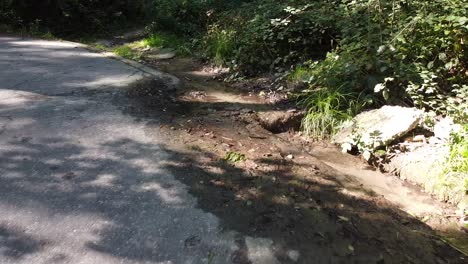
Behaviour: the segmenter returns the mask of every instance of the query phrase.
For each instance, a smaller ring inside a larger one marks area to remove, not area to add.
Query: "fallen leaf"
[[[338,216],[339,220],[339,221],[348,222],[349,222],[349,218],[348,218],[344,216]]]

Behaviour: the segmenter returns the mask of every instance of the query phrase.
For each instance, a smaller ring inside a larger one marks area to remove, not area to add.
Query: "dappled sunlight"
[[[40,100],[45,100],[48,98],[47,97],[39,94],[21,91],[5,90],[1,89],[1,85],[0,88],[0,106],[5,107],[18,107],[22,106],[27,103]]]
[[[19,130],[32,125],[36,122],[32,119],[28,118],[19,118],[21,119],[15,118],[14,120],[10,120],[6,122],[5,126],[8,126],[8,129],[12,129]],[[19,145],[18,147],[20,147]]]
[[[84,187],[90,186],[91,187],[104,187],[102,188],[111,187],[116,187],[115,184],[116,176],[111,174],[100,174],[95,177],[95,179],[88,181],[82,183],[81,185]]]
[[[153,192],[157,194],[163,202],[172,205],[172,206],[183,205],[183,201],[179,196],[180,190],[176,189],[173,185],[172,187],[168,186],[163,187],[160,183],[154,181],[150,181],[144,183],[139,186],[134,187],[134,191],[135,190],[139,192]]]
[[[129,74],[115,75],[107,77],[99,78],[95,80],[86,82],[81,81],[77,82],[69,82],[64,84],[63,86],[72,88],[75,87],[102,88],[100,87],[126,87],[130,84],[141,79],[141,76],[137,74],[136,75],[137,71],[133,72],[135,73]]]
[[[8,44],[11,44],[17,46],[21,46],[32,47],[36,46],[45,47],[74,48],[82,46],[82,45],[74,43],[68,42],[60,42],[54,41],[54,42],[43,40],[31,39],[29,40],[13,41],[17,38],[3,38],[6,39]]]
[[[246,259],[260,263],[282,263],[297,258],[317,263],[329,261],[336,262],[348,260],[356,257],[364,262],[376,260],[380,258],[405,259],[399,252],[408,249],[416,255],[429,261],[432,257],[423,253],[420,248],[437,248],[433,242],[425,237],[434,231],[414,217],[398,209],[398,205],[389,202],[365,188],[357,182],[353,182],[344,175],[335,175],[336,171],[324,165],[310,169],[305,175],[289,168],[293,163],[271,158],[263,158],[254,162],[259,166],[255,172],[241,164],[235,165],[220,161],[221,157],[212,151],[194,148],[186,153],[194,158],[181,163],[166,163],[176,173],[177,177],[189,186],[189,192],[199,198],[199,205],[202,209],[212,212],[220,219],[224,228],[236,231],[243,235],[242,243],[238,241],[239,248],[235,259]],[[276,165],[276,169],[262,173],[265,163]],[[363,253],[358,256],[351,253],[349,248]],[[197,173],[200,177],[191,177],[187,172]],[[381,252],[382,256],[372,256],[372,252]],[[447,247],[445,252],[452,252]],[[409,241],[402,244],[400,240]],[[307,164],[306,160],[298,161]],[[297,244],[297,248],[289,247]],[[313,173],[319,169],[319,174]]]
[[[0,89],[9,89],[19,91],[33,92],[40,95],[63,95],[86,91],[85,89],[101,89],[122,88],[148,75],[120,62],[106,57],[102,54],[90,52],[79,45],[73,43],[53,42],[34,40],[8,41],[9,38],[0,37],[2,47],[0,51],[0,67],[2,67]],[[22,94],[21,98],[0,101],[0,104],[18,105],[29,101],[30,97]],[[14,56],[27,53],[28,56]]]
[[[157,169],[158,165],[153,163],[153,168],[145,170],[149,163],[143,159],[126,159],[126,147],[130,156],[147,152],[146,145],[127,139],[108,141],[99,146],[93,146],[94,150],[101,148],[108,153],[113,153],[112,157],[89,155],[88,147],[70,143],[65,139],[44,139],[55,144],[43,144],[39,142],[9,142],[9,145],[22,145],[22,159],[16,159],[16,152],[0,151],[0,162],[3,172],[0,177],[0,204],[3,212],[2,221],[8,221],[16,215],[28,211],[32,219],[47,219],[46,227],[55,224],[56,233],[41,234],[52,239],[50,249],[59,244],[79,244],[78,250],[90,247],[99,252],[114,254],[125,254],[126,250],[154,250],[161,246],[161,241],[156,244],[149,243],[144,237],[143,228],[154,223],[162,224],[171,220],[165,215],[168,211],[191,210],[189,206],[194,202],[176,182],[171,183],[170,179],[160,173],[166,174],[165,170]],[[116,236],[123,241],[133,241],[121,245],[124,251],[117,251],[109,244]],[[86,225],[92,219],[96,233],[90,233]],[[127,210],[134,212],[130,219],[122,213]],[[40,234],[45,222],[41,221],[41,229],[34,228],[36,234]],[[164,247],[173,247],[177,245],[176,241],[164,245]],[[188,212],[180,211],[181,219],[190,219],[183,216]],[[69,232],[72,236],[58,236],[64,232]],[[11,176],[16,173],[21,174],[20,178]],[[60,225],[54,220],[61,218]],[[69,153],[58,157],[58,153]],[[122,142],[125,148],[118,147]],[[105,169],[109,172],[99,173]],[[146,213],[153,216],[147,218]],[[21,220],[23,224],[29,220]],[[197,214],[204,215],[200,210]],[[121,236],[122,231],[126,234]]]
[[[278,260],[274,257],[273,246],[273,241],[269,239],[262,239],[258,238],[246,237],[245,241],[248,252],[249,259],[254,263],[258,263],[279,264]]]

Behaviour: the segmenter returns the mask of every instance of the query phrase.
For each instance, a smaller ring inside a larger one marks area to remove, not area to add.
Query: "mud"
[[[156,131],[166,137],[168,148],[185,155],[184,159],[167,165],[198,199],[200,208],[219,217],[226,231],[236,231],[243,236],[270,238],[274,243],[276,257],[283,263],[293,263],[291,253],[284,248],[296,248],[300,255],[298,263],[466,263],[466,258],[461,251],[466,250],[466,235],[458,229],[455,218],[451,217],[455,209],[432,199],[417,188],[381,174],[358,158],[343,154],[335,147],[324,142],[310,142],[299,133],[292,131],[276,135],[264,129],[258,122],[257,113],[290,109],[291,105],[283,100],[276,100],[258,95],[259,90],[246,88],[249,84],[230,86],[214,80],[215,74],[203,70],[201,65],[191,59],[178,59],[145,63],[183,79],[184,85],[176,90],[167,90],[161,82],[151,80],[141,83],[129,90],[129,97],[134,103],[134,107],[128,112],[138,118],[150,119],[157,116],[160,121],[149,121],[148,133]],[[227,152],[239,153],[246,157],[245,161],[233,163],[224,159]],[[248,263],[247,252],[240,249],[234,263]]]

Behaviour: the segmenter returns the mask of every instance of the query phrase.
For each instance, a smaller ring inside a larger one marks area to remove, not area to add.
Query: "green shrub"
[[[233,57],[233,53],[236,47],[236,40],[235,42],[236,31],[232,30],[222,30],[217,26],[215,25],[208,31],[203,43],[204,45],[204,55],[207,57],[212,59],[215,64],[222,65],[228,65]]]

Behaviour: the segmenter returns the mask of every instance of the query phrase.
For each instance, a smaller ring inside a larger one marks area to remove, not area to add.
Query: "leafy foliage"
[[[304,120],[303,128],[313,136],[323,137],[333,132],[342,121],[362,110],[384,104],[398,104],[414,106],[439,114],[450,115],[459,121],[467,118],[467,104],[468,64],[468,19],[466,13],[467,0],[410,1],[406,0],[332,0],[310,1],[303,0],[199,1],[153,1],[154,8],[159,8],[154,24],[166,29],[170,27],[201,39],[200,49],[205,57],[219,64],[229,65],[234,72],[249,75],[265,72],[277,72],[288,75],[290,81],[309,86],[300,95],[299,103],[308,109],[309,114]]]

